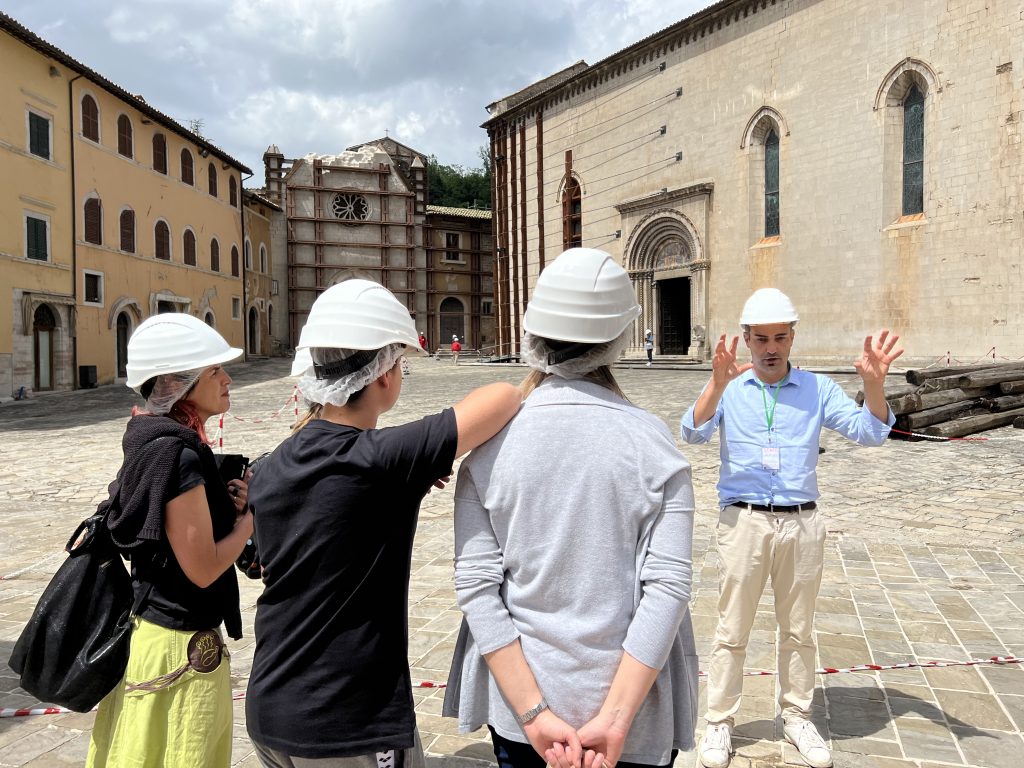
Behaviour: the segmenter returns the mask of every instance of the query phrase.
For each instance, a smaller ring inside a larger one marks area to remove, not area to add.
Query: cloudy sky
[[[268,144],[276,142],[287,157],[334,152],[385,133],[447,163],[476,167],[487,134],[478,126],[487,118],[484,106],[582,58],[590,64],[711,4],[706,0],[355,0],[0,0],[1,9],[37,34],[184,124],[201,118],[205,136],[257,172],[248,187],[262,184],[262,155]]]

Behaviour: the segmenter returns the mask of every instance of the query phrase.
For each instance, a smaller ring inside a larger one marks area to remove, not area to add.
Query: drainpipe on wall
[[[75,166],[74,110],[73,83],[84,75],[79,74],[68,81],[70,160],[72,202],[71,207],[71,236],[72,276],[72,293],[73,303],[70,310],[69,327],[73,326],[75,334],[71,337],[72,351],[72,389],[78,389],[80,383],[78,379],[77,328],[77,290],[78,284],[76,239],[77,225],[77,196]]]
[[[248,360],[249,355],[248,303],[246,274],[245,241],[246,233],[245,218],[245,198],[244,181],[253,177],[251,172],[248,177],[240,178],[239,191],[239,199],[241,222],[241,243],[242,247],[241,260],[242,304],[243,341],[242,346],[244,353],[243,359]]]

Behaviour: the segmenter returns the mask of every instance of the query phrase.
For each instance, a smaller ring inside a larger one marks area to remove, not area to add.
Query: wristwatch
[[[546,701],[542,698],[538,704],[521,715],[515,715],[515,718],[520,725],[526,725],[543,711],[549,708]]]

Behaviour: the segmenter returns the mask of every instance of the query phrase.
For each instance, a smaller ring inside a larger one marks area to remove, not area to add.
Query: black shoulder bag
[[[50,581],[14,648],[8,665],[20,676],[20,687],[41,700],[82,712],[89,711],[118,684],[126,670],[129,653],[132,619],[148,596],[151,583],[132,600],[132,581],[106,526],[106,520],[112,506],[119,503],[120,483],[112,498],[99,506],[96,513],[80,523],[66,545],[68,556]]]

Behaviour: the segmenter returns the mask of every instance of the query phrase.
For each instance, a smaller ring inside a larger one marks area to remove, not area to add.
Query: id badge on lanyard
[[[774,444],[774,418],[779,392],[782,386],[786,383],[785,379],[776,385],[770,410],[767,401],[764,384],[761,384],[761,389],[767,427],[767,445],[762,447],[761,455],[762,469],[769,471],[777,471],[781,469],[779,447]]]

